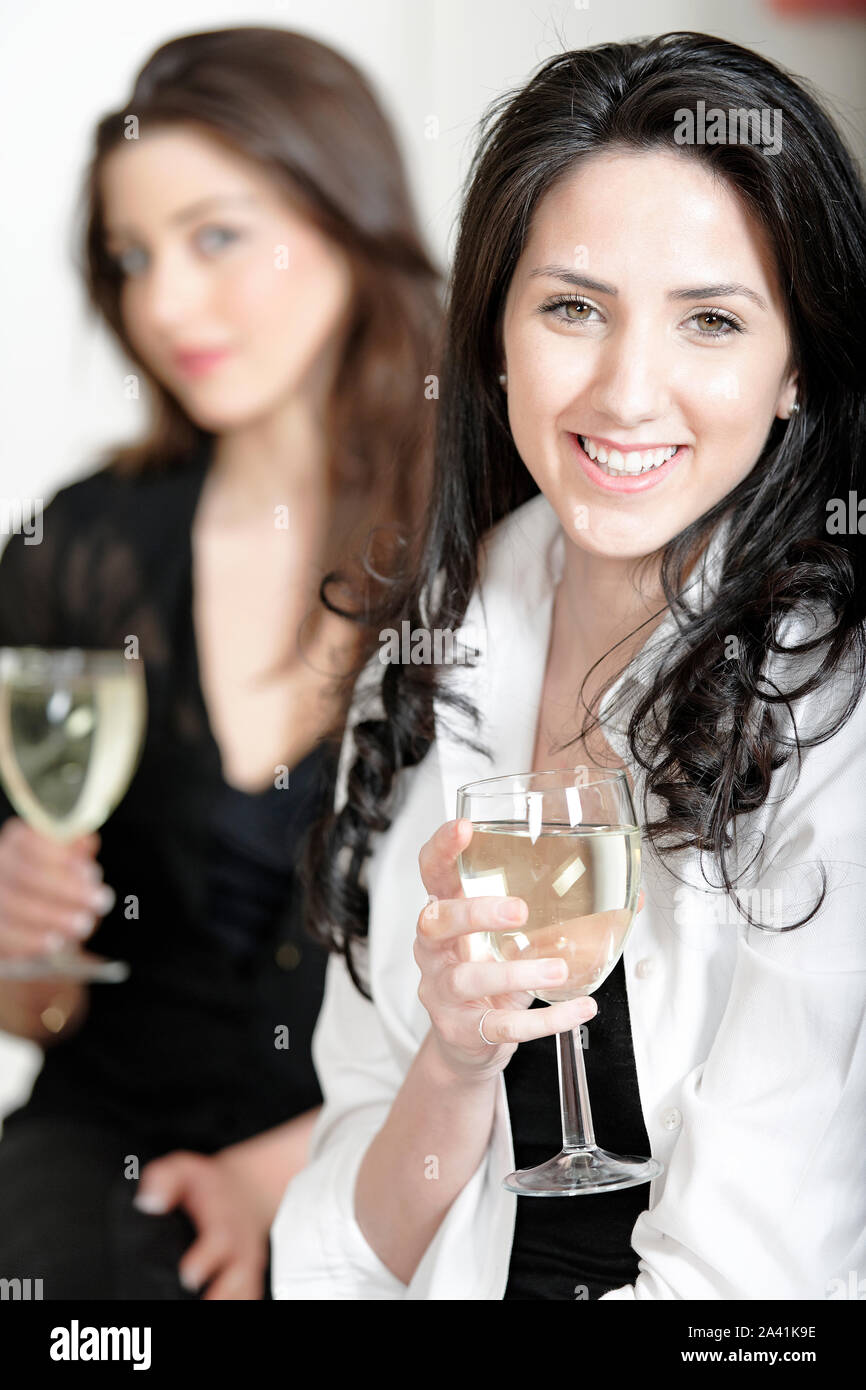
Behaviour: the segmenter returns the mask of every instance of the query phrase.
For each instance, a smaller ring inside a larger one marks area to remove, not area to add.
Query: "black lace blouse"
[[[333,772],[333,752],[322,743],[289,772],[288,786],[248,795],[226,783],[201,692],[192,623],[192,521],[210,457],[206,447],[186,467],[126,480],[103,470],[63,488],[44,511],[42,543],[27,546],[22,535],[12,535],[0,561],[0,645],[76,646],[120,649],[126,636],[137,635],[146,673],[149,723],[141,762],[124,800],[101,829],[104,880],[116,890],[117,903],[84,946],[131,963],[131,976],[122,984],[90,984],[90,1012],[79,1031],[48,1049],[29,1101],[5,1120],[7,1126],[29,1115],[89,1118],[118,1126],[159,1152],[182,1146],[209,1153],[285,1121],[322,1101],[309,1050],[323,989],[327,952],[299,932],[300,891],[294,870],[306,831],[323,804]],[[128,898],[138,899],[138,917],[126,918]],[[0,792],[0,820],[13,812]]]

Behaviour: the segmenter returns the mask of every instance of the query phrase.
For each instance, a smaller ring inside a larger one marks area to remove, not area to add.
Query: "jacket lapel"
[[[464,644],[479,651],[475,667],[453,664],[445,677],[448,687],[468,696],[480,712],[479,725],[438,699],[433,702],[445,818],[455,818],[458,787],[475,780],[530,770],[551,629],[554,590],[561,574],[565,539],[556,515],[544,495],[539,493],[499,523],[486,539],[482,572],[454,644],[456,652]],[[490,748],[491,759],[471,749],[461,738],[472,738]]]

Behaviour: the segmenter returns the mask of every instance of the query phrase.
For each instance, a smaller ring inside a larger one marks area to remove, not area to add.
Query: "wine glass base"
[[[521,1195],[546,1196],[567,1196],[624,1189],[650,1181],[664,1172],[664,1164],[653,1158],[645,1158],[629,1155],[614,1155],[596,1146],[587,1149],[561,1153],[548,1161],[532,1168],[514,1171],[503,1180],[503,1188]]]
[[[128,963],[84,951],[77,947],[72,946],[42,957],[0,961],[0,979],[7,979],[27,981],[48,978],[57,978],[106,983],[121,983],[129,977],[130,969]]]

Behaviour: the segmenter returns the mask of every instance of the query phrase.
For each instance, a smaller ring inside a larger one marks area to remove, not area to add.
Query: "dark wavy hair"
[[[715,854],[727,893],[734,891],[726,860],[734,820],[766,802],[773,772],[789,760],[775,708],[834,682],[844,662],[852,658],[857,685],[836,722],[802,745],[794,729],[796,749],[826,740],[850,717],[862,693],[866,663],[863,539],[827,531],[827,499],[864,491],[863,325],[866,320],[866,219],[861,178],[831,118],[803,82],[754,52],[706,34],[674,31],[654,38],[560,53],[544,63],[527,85],[496,100],[482,118],[480,143],[469,172],[452,275],[431,499],[422,560],[386,585],[379,610],[382,626],[456,630],[478,579],[478,543],[488,529],[539,491],[514,446],[497,377],[500,367],[499,325],[505,296],[538,201],[583,158],[613,145],[642,151],[668,147],[704,162],[731,187],[769,235],[786,304],[800,409],[787,423],[776,419],[750,474],[660,551],[662,588],[679,632],[661,668],[640,692],[627,729],[631,757],[646,771],[643,832],[654,848],[701,850]],[[343,807],[318,822],[307,853],[307,930],[345,957],[354,983],[366,995],[350,946],[367,932],[369,902],[362,873],[373,835],[388,829],[398,773],[420,762],[435,736],[433,698],[478,715],[465,698],[446,689],[435,666],[383,664],[380,692],[385,717],[358,721]],[[751,144],[681,145],[674,142],[676,112],[706,107],[782,110],[784,147],[770,158]],[[693,612],[681,594],[691,564],[723,520],[730,525],[714,602]],[[807,676],[788,691],[761,684],[768,653],[814,654]],[[823,633],[794,648],[780,643],[782,621],[805,610],[824,615]],[[661,820],[649,825],[645,807],[653,792],[665,807]],[[581,686],[585,736],[600,722],[583,699]],[[738,638],[739,661],[726,659],[727,636]],[[827,893],[825,873],[820,902],[794,928],[813,917]]]

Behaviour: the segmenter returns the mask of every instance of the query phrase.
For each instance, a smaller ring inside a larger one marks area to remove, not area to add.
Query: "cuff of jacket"
[[[362,1133],[355,1126],[337,1142],[333,1142],[293,1179],[286,1191],[271,1230],[272,1297],[276,1300],[381,1300],[406,1298],[407,1286],[385,1266],[364,1237],[354,1215],[354,1188],[362,1158],[382,1123],[380,1115]]]

